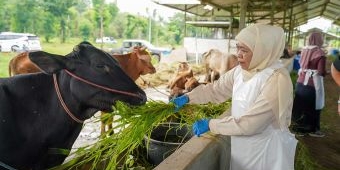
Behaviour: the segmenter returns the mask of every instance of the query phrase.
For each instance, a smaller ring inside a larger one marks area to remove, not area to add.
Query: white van
[[[13,52],[20,51],[33,51],[40,50],[42,49],[40,43],[39,37],[33,34],[25,33],[4,32],[1,32],[0,35],[0,51],[2,52],[6,52],[15,51]]]

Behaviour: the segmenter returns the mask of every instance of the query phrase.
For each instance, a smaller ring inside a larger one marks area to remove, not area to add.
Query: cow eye
[[[105,72],[109,72],[110,70],[110,69],[107,65],[103,64],[100,64],[96,65],[97,69],[101,70]]]
[[[102,69],[106,66],[104,65],[100,64],[95,66],[99,69]]]

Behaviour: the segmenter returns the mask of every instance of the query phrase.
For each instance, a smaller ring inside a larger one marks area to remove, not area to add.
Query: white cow
[[[212,82],[218,79],[220,75],[224,74],[224,73],[238,65],[237,56],[233,54],[229,54],[225,53],[222,52],[217,49],[210,49],[210,50],[204,53],[203,54],[203,59],[206,70],[206,73],[205,82]]]

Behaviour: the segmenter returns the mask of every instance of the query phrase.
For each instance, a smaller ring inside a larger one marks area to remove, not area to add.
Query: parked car
[[[112,37],[103,37],[101,38],[97,38],[95,42],[100,44],[101,43],[114,44],[118,42]]]
[[[170,54],[171,50],[171,49],[168,48],[156,47],[152,44],[149,42],[145,40],[134,39],[130,39],[128,40],[124,40],[122,43],[122,47],[121,47],[117,49],[112,49],[111,53],[112,52],[114,54],[125,54],[129,52],[130,52],[133,47],[138,46],[146,47],[150,52],[153,58],[158,62],[160,61],[161,57]]]
[[[31,51],[42,50],[42,49],[39,38],[38,36],[33,34],[27,33],[4,32],[1,32],[0,35],[0,51],[3,52],[7,52],[14,51],[12,52],[21,51]]]

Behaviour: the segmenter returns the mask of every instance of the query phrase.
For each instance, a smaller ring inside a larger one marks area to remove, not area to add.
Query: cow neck
[[[142,73],[142,71],[138,68],[131,68],[133,69],[132,73],[128,73],[131,75],[129,75],[132,80],[135,81],[139,78]],[[141,60],[140,58],[140,54],[136,52],[131,52],[129,58],[129,60],[134,60],[133,62],[136,63],[138,62],[136,60]],[[136,65],[134,64],[132,65],[136,67]],[[136,57],[137,59],[135,59]],[[138,73],[137,71],[138,69]],[[129,72],[131,72],[130,70]]]
[[[56,74],[53,74],[54,86],[59,100],[62,106],[65,111],[75,122],[79,123],[83,123],[84,121],[77,118],[68,108],[61,95],[59,86],[57,81],[57,77]]]
[[[85,79],[78,76],[65,69],[64,71],[69,75],[74,78],[77,79],[77,80],[89,85],[93,86],[102,90],[108,91],[108,92],[121,94],[134,97],[140,98],[142,97],[137,94],[125,91],[115,89],[104,86],[97,84]]]
[[[132,56],[129,54],[124,54],[127,55],[123,57],[120,64],[122,65],[122,69],[123,69],[125,73],[128,73],[131,65],[131,61],[130,61]],[[131,68],[134,69],[136,68]]]
[[[141,98],[138,94],[136,94],[125,91],[118,90],[110,88],[103,86],[97,84],[82,78],[76,75],[65,69],[64,71],[69,75],[74,78],[84,83],[95,87],[100,89],[114,93],[116,93],[130,96],[134,97]],[[53,74],[54,84],[57,95],[60,102],[67,114],[75,121],[79,123],[83,123],[84,121],[79,119],[69,110],[62,97],[60,91],[57,80],[57,78],[56,74]]]

